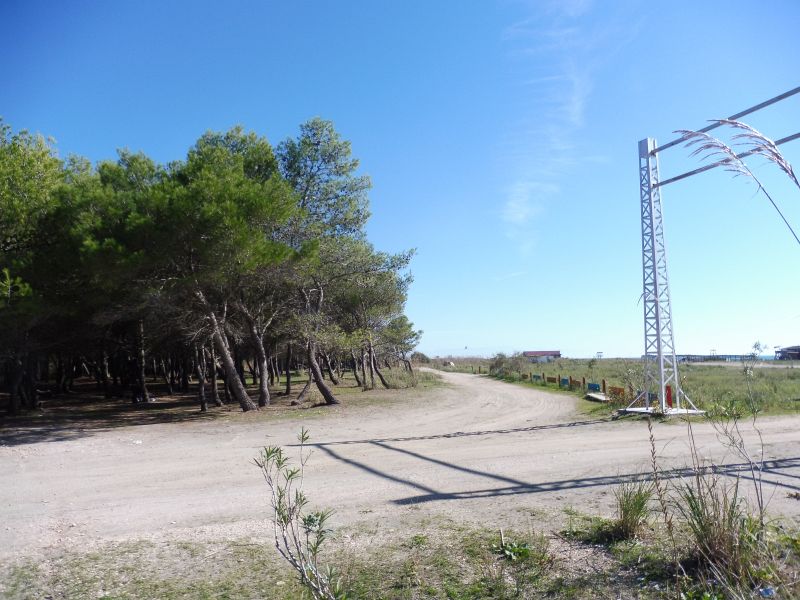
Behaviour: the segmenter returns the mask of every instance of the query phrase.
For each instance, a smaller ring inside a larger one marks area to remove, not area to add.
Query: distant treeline
[[[420,336],[404,315],[411,251],[393,255],[376,251],[365,238],[370,180],[358,174],[348,141],[342,140],[330,122],[315,118],[301,126],[299,136],[273,147],[266,139],[237,127],[225,133],[207,132],[189,150],[185,159],[161,166],[143,154],[120,150],[117,160],[93,164],[81,157],[58,158],[50,141],[0,123],[0,379],[9,412],[38,408],[43,387],[67,392],[76,376],[93,376],[108,397],[123,396],[138,402],[150,401],[146,374],[163,376],[165,385],[187,387],[189,377],[212,382],[213,400],[218,403],[216,376],[224,377],[224,391],[246,411],[270,403],[269,383],[280,372],[306,368],[327,403],[339,402],[323,378],[323,368],[333,384],[343,368],[351,369],[360,386],[373,387],[375,374],[385,384],[380,366],[397,362],[411,369],[407,356]],[[258,383],[258,399],[250,398],[244,383],[246,365]],[[197,389],[202,410],[206,410],[205,384]]]

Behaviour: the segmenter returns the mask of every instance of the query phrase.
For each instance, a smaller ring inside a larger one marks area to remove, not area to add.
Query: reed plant
[[[616,520],[613,525],[614,537],[619,540],[626,540],[635,538],[646,524],[651,511],[650,504],[653,497],[653,482],[637,479],[622,482],[614,490],[617,512]]]
[[[731,482],[716,474],[698,472],[691,481],[679,484],[676,489],[677,508],[690,533],[691,547],[699,570],[705,580],[713,581],[731,597],[747,595],[755,589],[773,582],[777,579],[774,556],[758,514],[741,495],[739,479]]]
[[[720,166],[737,176],[744,176],[753,180],[758,188],[770,202],[796,241],[800,245],[800,238],[772,196],[764,187],[759,179],[742,158],[754,155],[761,156],[776,165],[800,190],[800,182],[794,172],[792,167],[779,150],[775,142],[748,124],[739,121],[727,119],[719,119],[712,122],[732,128],[739,132],[732,136],[733,144],[743,150],[739,152],[724,142],[702,131],[682,130],[675,131],[683,136],[685,146],[694,148],[691,155],[713,160],[712,166]]]

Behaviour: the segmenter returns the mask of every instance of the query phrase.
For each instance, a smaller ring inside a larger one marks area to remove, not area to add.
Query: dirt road
[[[317,505],[336,508],[336,527],[380,522],[387,527],[400,527],[409,511],[489,524],[502,524],[523,510],[546,525],[568,505],[590,513],[610,513],[612,484],[621,476],[648,470],[650,447],[645,423],[640,420],[591,420],[576,415],[573,397],[506,384],[473,375],[444,373],[448,385],[409,403],[359,409],[311,420],[250,421],[246,419],[138,426],[97,431],[59,441],[11,442],[0,437],[0,558],[55,546],[86,545],[102,541],[164,535],[245,535],[264,529],[266,495],[263,480],[251,460],[265,444],[292,445],[301,424],[310,429],[315,447],[307,470],[306,491]],[[800,491],[800,417],[762,418],[767,458],[774,461],[764,480],[780,484],[770,487],[772,513],[795,517],[800,516],[800,502],[787,494]],[[676,423],[655,425],[658,450],[664,465],[683,466],[689,462],[685,426]],[[694,429],[702,454],[734,469],[741,458],[724,452],[709,426]]]

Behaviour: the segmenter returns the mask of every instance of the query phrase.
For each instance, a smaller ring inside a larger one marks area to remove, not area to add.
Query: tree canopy
[[[380,374],[380,364],[403,363],[420,337],[403,313],[410,277],[407,271],[412,252],[391,255],[375,250],[365,237],[370,179],[360,173],[349,143],[341,138],[331,122],[316,118],[302,125],[297,138],[285,140],[274,149],[265,138],[237,127],[225,132],[208,132],[201,136],[182,160],[160,165],[142,153],[120,150],[116,159],[92,165],[81,157],[58,158],[51,141],[0,124],[0,356],[11,412],[38,407],[37,383],[44,375],[65,390],[77,374],[92,375],[109,397],[124,396],[141,403],[150,400],[146,378],[161,375],[168,386],[187,386],[189,378],[197,379],[201,409],[206,410],[205,381],[223,377],[225,395],[247,410],[270,403],[269,381],[294,368],[307,368],[327,403],[339,402],[324,375],[335,385],[337,371],[350,367],[361,384],[368,387],[367,372]],[[245,384],[245,364],[258,384],[258,399],[254,402]],[[213,383],[212,400],[223,403]]]

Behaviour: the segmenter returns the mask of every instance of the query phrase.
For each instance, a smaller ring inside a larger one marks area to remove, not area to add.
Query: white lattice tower
[[[659,177],[658,153],[686,142],[688,138],[684,135],[659,147],[654,139],[647,138],[638,142],[642,239],[644,325],[645,346],[643,389],[632,403],[623,412],[646,413],[659,411],[664,414],[699,414],[705,411],[698,410],[682,390],[675,351],[663,219],[660,189],[664,186],[720,166],[724,161],[717,161],[664,180]],[[697,131],[704,133],[793,96],[800,94],[800,87],[797,87],[731,116],[724,120],[717,120]],[[775,147],[799,139],[799,132],[773,141]],[[757,152],[751,149],[736,156],[740,160]],[[653,394],[658,397],[658,407],[651,407]]]
[[[657,394],[660,412],[667,413],[672,409],[681,410],[681,401],[686,398],[681,389],[674,343],[666,251],[664,238],[663,214],[659,182],[658,154],[654,152],[657,146],[654,139],[648,138],[639,142],[640,191],[642,238],[644,329],[645,346],[644,375],[644,387],[634,404],[642,400],[646,409],[651,410],[651,393]],[[668,400],[671,396],[674,405],[669,407]]]

